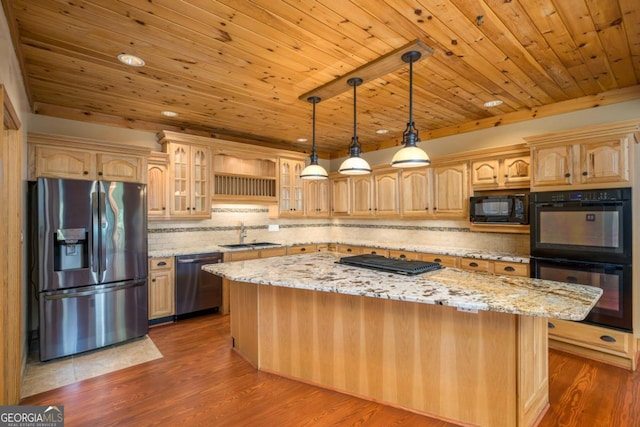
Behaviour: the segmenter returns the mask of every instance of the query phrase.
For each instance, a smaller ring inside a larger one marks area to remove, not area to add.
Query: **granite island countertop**
[[[414,276],[409,276],[350,266],[335,263],[344,255],[330,252],[320,252],[311,254],[295,255],[208,265],[203,266],[203,270],[234,281],[318,291],[448,306],[468,311],[479,310],[579,321],[584,319],[602,295],[602,290],[596,287],[520,277],[504,276],[447,268]]]

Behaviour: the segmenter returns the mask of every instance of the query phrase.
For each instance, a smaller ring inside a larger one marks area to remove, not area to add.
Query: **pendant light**
[[[308,102],[312,103],[313,107],[312,120],[312,151],[310,157],[310,164],[304,168],[300,176],[304,179],[315,180],[327,179],[328,175],[326,170],[318,164],[318,158],[315,143],[315,139],[316,105],[321,99],[315,95],[306,99]]]
[[[357,78],[351,78],[346,82],[354,88],[354,100],[353,104],[354,108],[354,132],[349,148],[349,157],[342,164],[339,169],[340,174],[353,175],[367,174],[371,172],[371,168],[366,160],[360,158],[361,149],[356,132],[357,127],[356,122],[356,87],[363,83],[363,79],[355,77]]]
[[[430,159],[426,152],[416,145],[420,140],[418,135],[418,131],[415,127],[412,117],[413,62],[417,61],[421,57],[421,53],[417,51],[411,51],[403,54],[401,58],[405,62],[409,62],[410,72],[409,99],[409,120],[406,128],[403,134],[403,143],[404,147],[397,152],[393,157],[391,162],[391,166],[396,167],[413,167],[426,166],[430,164]]]

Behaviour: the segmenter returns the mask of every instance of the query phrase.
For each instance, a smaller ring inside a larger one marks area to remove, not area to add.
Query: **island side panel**
[[[516,315],[490,312],[465,313],[449,307],[269,286],[259,286],[258,309],[260,313],[259,334],[259,368],[264,370],[440,417],[483,426],[518,426],[518,399],[517,395],[519,334],[523,332]]]
[[[230,325],[233,348],[237,351],[255,367],[259,367],[258,352],[258,321],[259,317],[258,304],[258,289],[257,285],[242,282],[230,281],[229,292],[230,305],[234,310],[230,318]]]
[[[537,420],[542,417],[549,407],[549,399],[548,392],[549,388],[548,371],[548,319],[540,317],[519,316],[519,346],[518,350],[520,363],[519,370],[518,392],[520,397],[518,407],[519,425],[526,426],[537,425]]]

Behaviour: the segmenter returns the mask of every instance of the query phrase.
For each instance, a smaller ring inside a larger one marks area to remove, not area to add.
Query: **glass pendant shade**
[[[356,175],[367,174],[371,172],[371,168],[367,161],[360,157],[361,150],[356,131],[357,127],[356,123],[356,87],[363,82],[361,78],[351,78],[346,82],[354,88],[354,133],[349,148],[349,157],[340,166],[339,171],[341,174],[352,175]]]
[[[402,60],[409,63],[410,67],[409,105],[409,120],[406,128],[403,134],[403,148],[398,151],[393,157],[391,162],[391,166],[404,168],[426,166],[430,164],[430,159],[426,152],[416,145],[420,141],[417,130],[412,118],[412,110],[413,62],[417,61],[421,56],[420,52],[413,51],[402,54]]]
[[[318,158],[315,145],[315,105],[320,101],[320,97],[309,97],[307,100],[313,104],[312,127],[312,152],[310,156],[310,164],[304,168],[300,176],[304,179],[313,180],[319,180],[328,178],[328,173],[323,167],[318,164]]]

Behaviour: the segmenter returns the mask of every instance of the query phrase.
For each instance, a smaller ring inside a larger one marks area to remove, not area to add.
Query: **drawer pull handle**
[[[406,255],[404,254],[400,254],[399,258],[401,259],[405,259],[406,257]]]
[[[555,328],[555,326],[552,322],[548,322],[548,328],[551,329]]]
[[[515,271],[515,268],[511,266],[506,266],[505,268],[504,266],[504,271],[513,272]]]
[[[435,262],[441,262],[443,261],[439,258],[435,258],[434,261]]]
[[[375,250],[370,252],[372,253],[370,254],[376,255],[377,253]]]
[[[606,335],[604,335],[600,337],[600,339],[606,342],[608,342],[612,343],[616,342],[616,339],[614,337]]]
[[[570,283],[577,283],[578,281],[577,277],[573,276],[567,276],[566,279],[567,282]]]
[[[162,261],[163,262],[158,262],[157,266],[166,266],[167,264],[166,262]]]
[[[348,247],[347,252],[351,253],[349,252],[352,252],[352,250],[353,249],[349,248]]]
[[[476,262],[472,262],[468,264],[470,265],[468,266],[473,267],[478,267],[478,264]]]
[[[301,252],[305,252],[306,250],[306,248],[301,248],[300,250]]]

